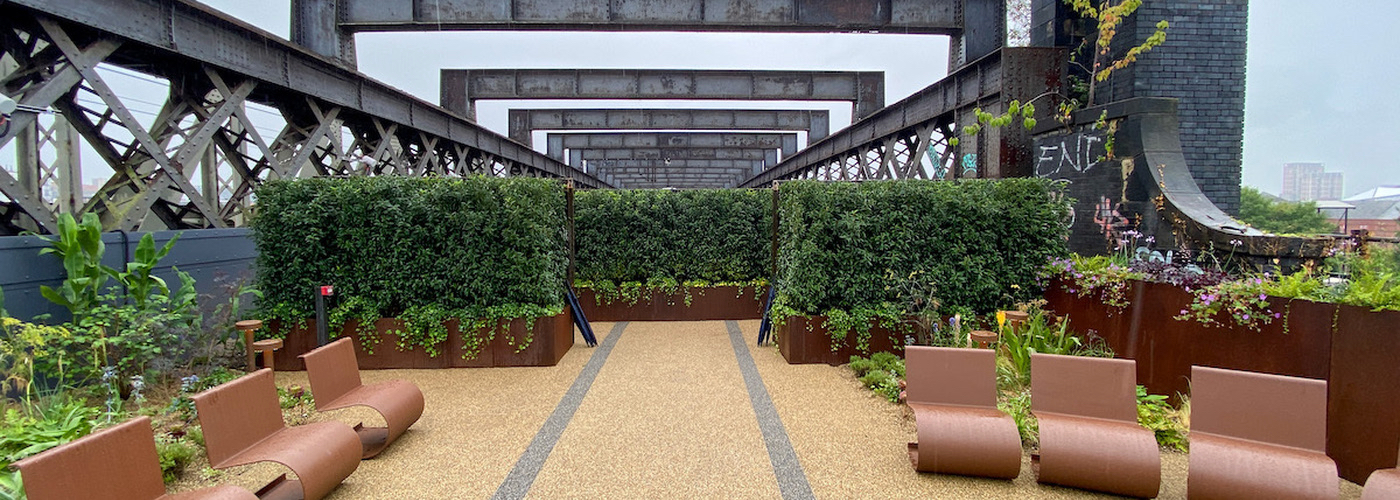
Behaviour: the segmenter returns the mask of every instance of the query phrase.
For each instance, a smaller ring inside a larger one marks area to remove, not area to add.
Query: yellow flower
[[[999,311],[996,313],[996,317],[999,331],[1003,327],[1006,321],[1006,315],[1005,311]]]

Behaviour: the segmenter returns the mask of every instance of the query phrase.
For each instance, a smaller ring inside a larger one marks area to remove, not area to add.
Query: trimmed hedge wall
[[[780,251],[778,281],[781,304],[799,314],[824,314],[832,310],[885,309],[900,302],[901,281],[920,271],[924,283],[933,282],[942,308],[985,312],[1038,295],[1037,273],[1051,257],[1067,255],[1066,238],[1069,207],[1059,187],[1041,178],[947,182],[917,181],[889,181],[854,183],[799,181],[783,183],[780,188]]]
[[[468,319],[545,315],[546,310],[562,309],[564,283],[568,264],[564,186],[555,180],[528,178],[499,178],[478,176],[463,179],[387,177],[325,178],[270,182],[257,191],[257,213],[251,225],[259,251],[257,285],[264,295],[261,304],[265,318],[298,321],[313,317],[314,285],[335,284],[338,306],[332,316],[333,324],[352,318],[398,317],[418,320],[420,340],[426,346],[436,339],[439,320],[454,317]]]
[[[771,259],[771,190],[594,190],[577,192],[575,206],[576,254],[576,279],[585,282],[649,282],[666,281],[748,282],[767,278]]]

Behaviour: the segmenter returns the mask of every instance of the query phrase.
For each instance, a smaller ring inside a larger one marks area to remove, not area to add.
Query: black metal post
[[[327,297],[333,295],[333,286],[327,285],[322,285],[316,290],[315,307],[316,320],[317,342],[317,346],[323,346],[329,343],[328,324],[328,318],[326,310],[326,303]]]

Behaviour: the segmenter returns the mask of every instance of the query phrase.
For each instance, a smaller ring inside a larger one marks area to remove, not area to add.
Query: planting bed
[[[1270,309],[1283,316],[1256,331],[1235,325],[1228,317],[1224,327],[1208,326],[1193,320],[1178,320],[1173,317],[1189,307],[1193,296],[1183,289],[1167,284],[1132,281],[1127,296],[1131,302],[1124,310],[1107,305],[1095,295],[1080,297],[1067,292],[1057,279],[1046,291],[1049,309],[1072,318],[1072,329],[1101,336],[1118,357],[1137,360],[1138,382],[1157,394],[1189,394],[1190,366],[1198,365],[1328,380],[1327,452],[1337,463],[1342,478],[1361,483],[1374,469],[1395,467],[1400,431],[1400,368],[1400,343],[1396,339],[1394,325],[1400,324],[1400,311],[1373,311],[1360,307],[1269,297]]]
[[[349,322],[340,333],[355,338],[355,347],[360,369],[371,369],[542,366],[555,366],[574,343],[574,330],[568,309],[563,314],[537,319],[528,332],[525,319],[510,320],[508,330],[497,330],[495,337],[470,359],[463,359],[467,349],[457,320],[447,321],[448,337],[437,356],[430,356],[422,346],[416,346],[408,351],[401,351],[397,344],[398,336],[387,332],[399,329],[403,325],[399,319],[385,318],[376,321],[375,326],[379,339],[369,353],[355,331],[357,323]],[[278,371],[298,371],[306,369],[304,363],[297,356],[316,348],[315,321],[308,321],[304,324],[292,329],[285,338],[284,347],[275,353],[275,364]],[[531,334],[534,338],[523,351],[518,352],[512,342],[526,339]],[[278,331],[283,325],[273,324],[274,331]]]
[[[878,320],[872,320],[870,331],[870,344],[868,350],[857,350],[855,343],[855,333],[851,331],[847,341],[835,350],[832,349],[832,339],[827,332],[825,316],[791,316],[777,330],[777,346],[788,364],[808,364],[823,363],[834,366],[849,362],[852,355],[868,356],[874,352],[888,352],[903,356],[903,343],[902,335],[878,324]]]
[[[644,296],[634,304],[624,300],[600,303],[594,290],[585,288],[578,290],[580,306],[590,321],[612,322],[629,321],[695,321],[761,319],[763,314],[762,291],[752,286],[719,286],[715,287],[691,287],[684,291],[670,294],[654,291]],[[687,293],[690,298],[690,305],[685,302]]]

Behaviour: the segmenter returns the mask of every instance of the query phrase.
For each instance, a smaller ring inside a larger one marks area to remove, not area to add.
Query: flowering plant
[[[1223,326],[1221,315],[1226,315],[1238,325],[1258,331],[1262,325],[1266,325],[1281,317],[1281,313],[1272,311],[1264,291],[1265,285],[1263,278],[1254,278],[1226,281],[1210,286],[1198,289],[1194,293],[1195,297],[1188,309],[1182,309],[1175,319],[1182,320],[1195,320],[1207,325]]]

